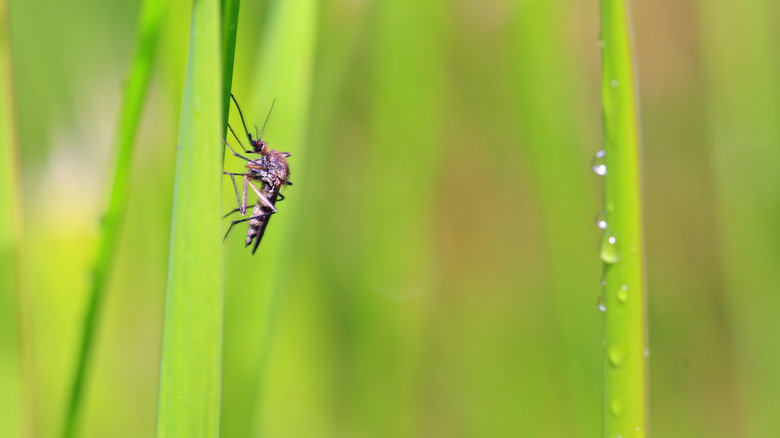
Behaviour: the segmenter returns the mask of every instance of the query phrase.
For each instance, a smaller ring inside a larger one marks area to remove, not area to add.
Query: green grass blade
[[[223,126],[227,125],[229,110],[229,103],[232,83],[235,53],[235,48],[240,4],[240,0],[222,0],[222,39],[223,83]]]
[[[19,272],[18,259],[21,237],[21,231],[18,177],[17,142],[14,110],[15,106],[8,13],[8,1],[2,0],[0,4],[0,389],[0,428],[3,432],[3,436],[18,437],[22,435],[22,381],[21,354],[19,330]]]
[[[115,255],[121,222],[128,199],[130,166],[139,122],[149,85],[166,4],[163,0],[147,0],[143,2],[140,17],[136,52],[127,81],[115,141],[114,149],[117,154],[110,191],[107,211],[100,222],[102,226],[96,261],[93,270],[93,281],[89,292],[79,354],[77,360],[63,432],[63,437],[72,437],[77,435],[76,429],[82,406],[85,384],[89,371],[95,334],[111,266]]]
[[[219,435],[221,391],[223,301],[223,277],[221,209],[221,166],[224,153],[222,144],[222,77],[220,19],[220,5],[218,0],[194,0],[188,66],[180,120],[167,285],[164,320],[157,426],[157,437],[215,437]]]
[[[639,133],[631,34],[628,11],[625,0],[601,0],[602,85],[602,100],[606,173],[604,180],[605,215],[607,224],[601,249],[601,256],[604,263],[604,278],[603,303],[606,308],[604,315],[604,366],[603,437],[623,436],[642,437],[647,435],[646,350],[646,299],[644,278],[640,179],[639,168]]]

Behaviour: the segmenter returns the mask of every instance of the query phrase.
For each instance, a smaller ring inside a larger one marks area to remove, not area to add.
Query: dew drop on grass
[[[602,238],[601,246],[600,251],[600,257],[602,261],[609,264],[613,264],[617,262],[620,258],[619,253],[617,247],[617,241],[615,237],[609,232],[605,232]]]
[[[611,347],[608,352],[608,356],[609,362],[612,366],[616,368],[620,366],[624,362],[625,354],[622,348],[616,347]]]
[[[591,168],[597,175],[602,176],[606,175],[607,169],[604,159],[605,155],[605,151],[600,149],[595,155],[591,162]]]
[[[595,222],[598,228],[604,230],[607,228],[607,223],[605,219],[605,215],[604,211],[600,211],[597,215],[595,219]]]
[[[616,79],[612,79],[610,82],[610,85],[613,87],[618,87],[619,83],[620,82]]]
[[[615,398],[611,401],[610,405],[610,409],[613,416],[618,417],[622,415],[623,411],[623,405],[620,401],[619,399]]]
[[[617,298],[619,302],[624,303],[628,301],[628,286],[624,284],[617,292]]]
[[[597,307],[599,311],[604,312],[607,310],[604,302],[604,298],[601,294],[598,298],[597,303]]]

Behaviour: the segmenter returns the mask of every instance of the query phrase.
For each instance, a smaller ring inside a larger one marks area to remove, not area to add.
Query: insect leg
[[[243,178],[243,204],[241,205],[243,209],[242,211],[242,215],[244,215],[245,209],[246,211],[247,199],[247,185],[249,181],[248,175],[246,173]]]
[[[270,215],[274,213],[272,212],[267,212],[269,213],[265,213],[255,216],[234,221],[232,221],[224,237],[223,238],[223,243],[227,237],[232,229],[235,225],[240,223],[254,219],[259,219]],[[233,212],[229,213],[230,214]]]
[[[245,175],[238,173],[232,173],[223,171],[224,174],[229,175],[233,184],[235,193],[236,194],[237,202],[239,206],[239,210],[243,216],[245,214],[246,194],[246,184],[244,184],[244,204],[242,205],[239,195],[234,177],[236,175]]]
[[[231,92],[231,97],[235,104],[240,116],[241,121],[250,144],[254,142],[253,141],[252,137],[247,128],[243,114],[241,109],[236,99],[232,93]]]
[[[236,212],[240,212],[240,208],[235,208],[223,216],[223,219],[226,218]]]
[[[235,152],[231,146],[229,145],[225,139],[223,139],[223,141],[233,154],[235,156],[243,159],[247,161],[251,162],[254,161],[241,155]]]
[[[253,153],[255,152],[251,150],[247,150],[243,145],[239,138],[234,131],[231,125],[228,122],[228,125],[227,125],[230,131],[233,135],[245,153]]]

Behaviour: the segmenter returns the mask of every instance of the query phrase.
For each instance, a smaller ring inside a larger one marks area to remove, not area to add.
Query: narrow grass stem
[[[142,3],[136,51],[124,92],[114,149],[117,154],[111,183],[107,210],[101,221],[101,229],[96,260],[93,270],[93,279],[89,293],[79,352],[72,382],[70,396],[62,436],[66,438],[76,436],[76,429],[85,390],[85,381],[88,375],[98,321],[105,294],[109,272],[115,256],[120,228],[128,198],[130,165],[137,131],[150,80],[162,22],[164,17],[165,2],[160,0],[147,0]]]
[[[639,163],[639,132],[631,32],[626,0],[601,0],[602,98],[606,174],[604,180],[605,217],[607,225],[602,242],[601,257],[604,262],[603,316],[604,346],[603,437],[643,437],[647,435],[647,412],[646,301],[643,259],[642,217]]]
[[[19,199],[17,141],[13,77],[8,8],[8,0],[0,0],[0,389],[0,425],[3,431],[3,436],[14,437],[22,437],[24,426],[23,381],[22,358],[20,301],[21,297],[19,259],[19,253],[21,238],[21,212]]]

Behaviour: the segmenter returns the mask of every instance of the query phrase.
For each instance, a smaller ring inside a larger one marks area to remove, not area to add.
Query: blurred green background
[[[225,354],[222,436],[322,437],[598,437],[601,420],[601,316],[596,305],[600,290],[599,231],[593,222],[601,203],[600,182],[588,163],[600,145],[598,2],[524,0],[338,0],[320,3],[314,31],[315,47],[309,72],[286,72],[261,62],[272,48],[262,40],[275,6],[247,0],[241,4],[233,88],[251,125],[262,124],[277,90],[261,88],[260,75],[310,76],[308,123],[290,127],[289,104],[278,99],[264,138],[274,147],[291,153],[291,186],[256,256],[243,248],[242,228],[226,240]],[[767,0],[678,2],[632,2],[641,99],[649,308],[650,432],[659,437],[764,437],[780,435],[777,396],[780,392],[780,317],[780,228],[780,35],[777,4]],[[61,428],[110,167],[110,147],[135,36],[138,2],[10,0],[24,234],[20,262],[26,411],[36,437],[55,437]],[[132,166],[131,197],[101,322],[82,424],[85,437],[153,437],[177,127],[189,36],[190,2],[172,0]],[[234,207],[231,185],[224,180],[225,212]],[[238,171],[242,163],[229,156],[225,167]]]

